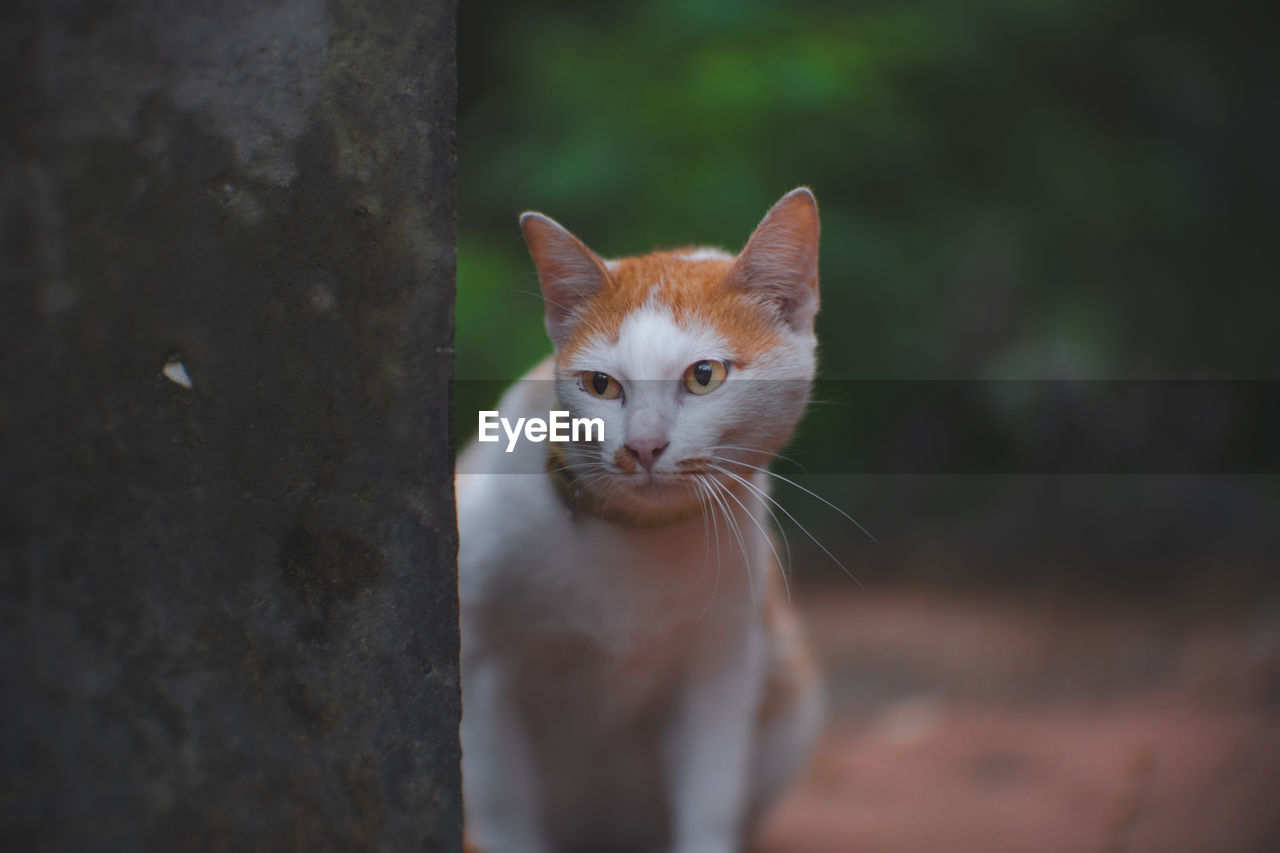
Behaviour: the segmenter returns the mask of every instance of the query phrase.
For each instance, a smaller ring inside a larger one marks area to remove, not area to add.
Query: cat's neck
[[[575,517],[590,516],[631,528],[655,528],[676,524],[700,516],[704,511],[702,504],[697,502],[668,509],[640,508],[634,502],[612,500],[583,488],[579,478],[571,474],[571,467],[562,450],[555,445],[549,445],[546,457],[546,471],[557,494]]]

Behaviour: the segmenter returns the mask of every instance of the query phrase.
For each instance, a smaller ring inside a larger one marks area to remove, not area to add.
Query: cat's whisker
[[[709,567],[710,551],[710,530],[707,518],[707,508],[703,498],[703,485],[695,479],[691,479],[690,484],[696,494],[704,529],[704,561],[699,576],[699,583],[705,575]]]
[[[776,549],[771,538],[754,514],[732,490],[726,487],[724,492],[736,502],[761,533],[773,554],[783,579],[787,600],[791,602],[789,584],[781,558]],[[748,573],[752,568],[748,566]],[[765,507],[769,507],[766,502]]]
[[[584,458],[598,460],[604,459],[603,452],[603,448],[594,444],[574,444],[571,449],[576,453],[580,455]]]
[[[737,474],[722,467],[712,464],[713,468],[743,484],[747,488],[753,491],[765,500],[773,504],[789,518],[812,541],[861,588],[863,585],[860,580],[819,540],[784,507],[768,494],[753,483]]]
[[[700,582],[705,576],[710,567],[711,545],[711,526],[708,516],[709,510],[705,492],[705,486],[695,479],[691,481],[697,491],[699,507],[702,518],[704,530],[704,558],[699,577]],[[710,602],[710,598],[701,612],[705,613]],[[713,586],[712,595],[714,595],[715,587]],[[716,578],[718,586],[718,571]],[[718,546],[717,548],[717,560],[718,558]]]
[[[583,467],[587,465],[598,465],[604,460],[601,458],[595,458],[587,457],[580,461],[566,461],[562,464],[557,464],[555,468],[566,468]]]
[[[803,470],[804,466],[799,462],[793,458],[782,454],[771,451],[765,448],[736,445],[714,445],[707,448],[708,451],[723,450],[738,450],[750,453],[759,453],[771,458],[788,462],[795,465]],[[723,457],[715,457],[720,458],[724,461]]]
[[[874,543],[879,544],[878,540],[860,523],[846,512],[826,498],[784,476],[765,468],[748,464],[737,460],[731,460],[724,457],[713,456],[709,457],[730,464],[740,465],[773,477],[806,493],[830,507],[852,523]]]
[[[571,463],[561,465],[556,465],[554,470],[567,471],[586,469],[601,469],[602,465],[601,461],[591,461],[587,462]]]
[[[783,539],[787,558],[785,566],[781,566],[785,579],[787,575],[787,570],[793,568],[793,558],[788,536],[784,527],[770,504],[767,501],[764,505],[774,523],[776,531]],[[760,449],[731,445],[715,445],[706,449],[710,450],[725,449],[740,449],[754,451],[767,452]],[[720,461],[731,462],[728,458],[710,454],[709,458]],[[792,460],[780,454],[769,454],[793,463],[799,465]]]
[[[763,505],[773,522],[774,528],[783,539],[786,556],[786,561],[785,565],[780,563],[780,569],[783,573],[784,581],[788,579],[787,572],[790,568],[794,574],[793,565],[793,558],[788,536],[785,529],[773,508],[770,502],[766,501]],[[720,457],[714,457],[713,458],[720,459]]]
[[[713,492],[725,515],[727,525],[734,534],[740,548],[746,570],[749,587],[753,605],[756,601],[754,590],[754,581],[750,571],[751,562],[739,523],[733,514],[732,510],[722,496],[722,491],[728,488],[724,485],[713,479],[706,481],[712,486]]]
[[[703,477],[698,475],[697,479],[703,494],[707,499],[703,509],[709,511],[714,532],[716,555],[716,573],[712,591],[702,611],[704,617],[714,601],[720,580],[722,560],[718,520],[715,513],[715,505],[711,498],[710,488]]]
[[[852,409],[853,405],[850,401],[840,399],[810,398],[807,402],[806,406],[831,406]]]

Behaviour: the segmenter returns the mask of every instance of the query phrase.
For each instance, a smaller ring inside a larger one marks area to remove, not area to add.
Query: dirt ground
[[[1172,851],[1280,851],[1280,609],[1260,604],[1207,614],[1195,601],[1163,605],[1038,602],[903,591],[869,592],[810,593],[797,601],[825,667],[829,698],[829,723],[809,770],[764,824],[751,853],[843,853],[909,851],[1168,853]]]

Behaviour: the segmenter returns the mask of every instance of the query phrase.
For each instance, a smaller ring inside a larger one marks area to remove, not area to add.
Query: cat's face
[[[605,425],[603,442],[562,445],[567,469],[586,500],[635,523],[654,523],[680,516],[713,498],[707,477],[733,487],[735,476],[750,478],[752,465],[762,467],[790,437],[803,412],[815,368],[813,318],[817,308],[818,216],[812,194],[802,188],[786,195],[766,216],[739,257],[709,249],[664,252],[604,262],[562,227],[540,214],[525,214],[521,224],[538,269],[547,306],[546,325],[555,346],[555,378],[559,403],[576,417],[601,418]]]

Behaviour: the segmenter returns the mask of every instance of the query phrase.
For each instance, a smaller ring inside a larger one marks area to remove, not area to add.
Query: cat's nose
[[[627,442],[625,446],[626,450],[635,457],[641,466],[647,471],[651,472],[659,455],[669,446],[669,441],[665,439],[650,440],[646,439],[634,439]]]

